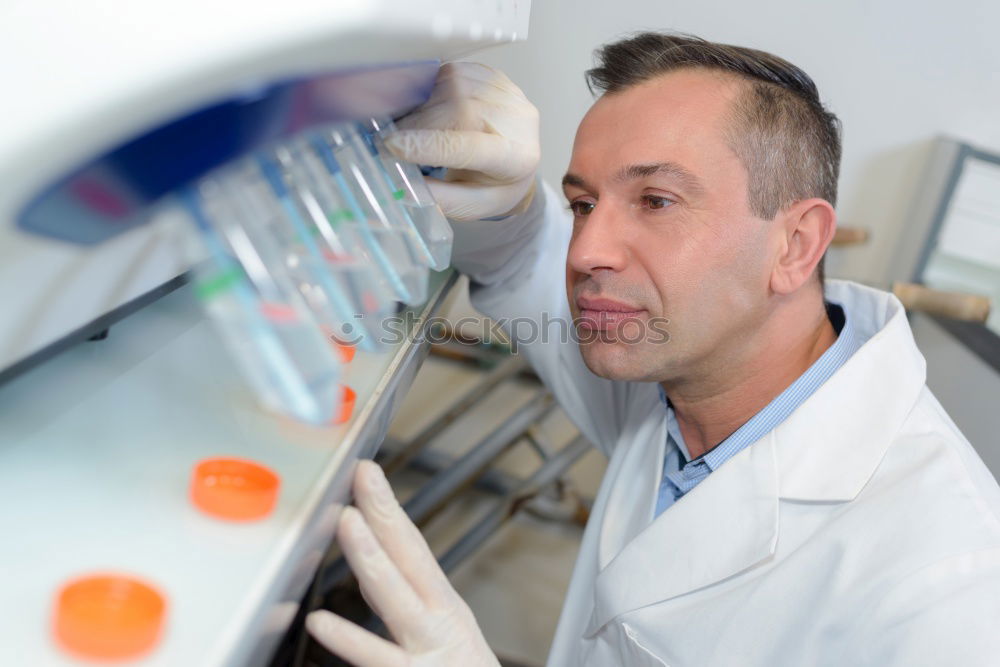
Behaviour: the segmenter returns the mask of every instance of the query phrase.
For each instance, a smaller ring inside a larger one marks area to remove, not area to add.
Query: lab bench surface
[[[455,273],[432,274],[431,299],[408,320],[410,334],[384,354],[357,353],[343,380],[358,393],[354,417],[343,426],[314,428],[266,413],[258,407],[187,285],[113,325],[107,340],[80,344],[0,387],[0,665],[83,665],[55,645],[50,624],[55,596],[65,581],[94,572],[125,573],[149,581],[166,594],[168,607],[164,635],[154,651],[129,664],[148,666],[265,665],[291,619],[330,541],[342,503],[347,499],[353,463],[378,449],[393,414],[427,352],[427,342],[419,335],[453,290]],[[244,524],[217,520],[198,511],[187,498],[191,472],[199,459],[233,455],[265,464],[281,476],[280,496],[274,512],[263,520]]]

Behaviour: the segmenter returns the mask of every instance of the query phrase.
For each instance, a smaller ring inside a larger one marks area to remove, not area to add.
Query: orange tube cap
[[[356,398],[356,392],[348,386],[343,386],[344,391],[342,397],[340,410],[338,415],[333,422],[336,424],[343,424],[350,420],[355,406]]]
[[[323,326],[322,328],[329,341],[336,351],[339,359],[341,363],[346,364],[353,360],[356,350],[355,346],[345,342],[339,339],[337,333],[332,326]]]
[[[334,345],[336,346],[339,357],[342,363],[346,364],[351,362],[355,358],[356,348],[352,345],[347,344],[338,341],[334,341]]]
[[[118,660],[136,657],[152,649],[160,639],[166,608],[165,598],[150,585],[132,577],[110,574],[84,576],[69,582],[58,592],[54,617],[54,632],[57,643],[66,651],[84,659]]]
[[[214,458],[201,461],[194,467],[190,491],[191,500],[201,511],[218,518],[234,521],[248,521],[260,519],[268,515],[274,508],[280,484],[280,477],[267,467],[248,460],[233,458]]]

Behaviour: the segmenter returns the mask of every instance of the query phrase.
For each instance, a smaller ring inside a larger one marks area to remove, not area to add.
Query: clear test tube
[[[402,210],[416,230],[423,243],[423,249],[430,259],[430,267],[440,272],[449,266],[453,242],[453,229],[433,197],[418,166],[401,160],[389,151],[384,142],[384,137],[394,131],[395,127],[391,120],[374,118],[359,124],[359,131],[372,155],[383,168],[383,173],[393,192],[393,196],[402,206]]]
[[[415,305],[426,301],[429,260],[418,250],[421,243],[413,227],[405,221],[380,172],[381,168],[374,162],[354,126],[342,126],[323,133],[316,149],[326,151],[334,164],[339,165],[340,177],[334,179],[358,219],[364,222],[385,252],[389,255],[409,298],[400,297],[406,304]]]
[[[252,276],[273,274],[273,280],[282,280],[285,291],[297,291],[318,322],[325,330],[360,337],[361,333],[355,331],[354,314],[349,302],[341,298],[338,285],[330,285],[330,278],[321,272],[304,247],[295,237],[295,231],[286,219],[286,214],[254,160],[240,162],[225,170],[214,182],[227,195],[213,200],[213,206],[224,208],[215,218],[223,231],[239,240],[237,249],[252,249],[258,258],[254,261],[239,257]]]
[[[371,336],[375,347],[381,347],[382,321],[394,312],[396,302],[392,291],[360,235],[356,224],[347,224],[354,216],[341,200],[314,153],[301,142],[278,148],[275,154],[289,176],[289,186],[301,209],[306,222],[330,269],[350,294],[359,322]]]
[[[340,341],[371,352],[379,349],[381,316],[387,310],[383,304],[366,300],[345,256],[333,257],[343,261],[333,262],[330,253],[324,252],[326,245],[313,217],[304,204],[310,199],[303,183],[298,183],[293,172],[293,158],[288,147],[278,147],[273,153],[259,154],[255,160],[275,202],[279,205],[280,214],[274,229],[293,254],[299,264],[296,268],[304,269],[324,297],[323,301],[331,306],[336,319],[321,322],[330,335]],[[368,306],[374,306],[373,317],[366,317]],[[320,309],[318,313],[326,313],[328,309]]]
[[[193,221],[197,235],[208,251],[209,259],[196,264],[194,284],[195,290],[248,382],[266,407],[309,423],[323,425],[335,420],[346,392],[339,383],[340,367],[335,351],[323,334],[299,294],[293,290],[283,292],[284,301],[273,301],[287,282],[279,277],[280,267],[253,266],[254,260],[237,236],[220,230],[221,217],[228,209],[227,194],[212,181],[206,181],[178,192],[178,199]],[[250,258],[250,267],[243,261]]]
[[[364,175],[368,178],[367,185],[372,191],[391,225],[401,233],[409,248],[414,262],[429,267],[434,263],[430,250],[420,235],[418,229],[406,212],[402,204],[406,190],[398,189],[387,173],[376,151],[372,151],[359,124],[355,123],[334,129],[330,134],[337,151],[339,142],[353,149],[353,156]]]
[[[400,240],[391,239],[382,225],[376,226],[370,220],[365,207],[350,183],[353,178],[346,175],[327,141],[321,135],[313,135],[307,139],[308,153],[305,163],[310,164],[312,156],[317,158],[332,186],[345,205],[342,217],[337,218],[344,228],[353,231],[361,241],[396,299],[407,303],[415,301],[403,277],[410,266],[408,251]],[[382,244],[384,240],[393,241],[386,248]],[[331,211],[328,215],[340,216],[339,211]]]
[[[347,253],[367,264],[372,270],[374,278],[372,297],[394,305],[409,294],[390,255],[382,247],[364,216],[363,207],[353,196],[342,170],[334,158],[332,152],[321,138],[313,136],[300,140],[295,151],[295,164],[309,176],[310,189],[320,206],[328,225],[317,223],[321,236],[328,244],[329,251],[334,254]]]

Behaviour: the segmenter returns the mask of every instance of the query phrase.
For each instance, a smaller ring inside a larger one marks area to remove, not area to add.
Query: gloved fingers
[[[511,80],[502,72],[482,63],[471,61],[450,61],[442,64],[438,71],[435,84],[455,79],[461,79],[485,83],[489,83],[499,79],[509,81]]]
[[[448,180],[460,183],[455,186],[436,186],[439,202],[446,216],[454,220],[472,220],[505,215],[520,208],[533,183],[533,175],[538,166],[540,149],[538,140],[539,120],[537,110],[514,83],[501,72],[477,63],[455,62],[441,66],[430,98],[425,104],[397,122],[398,131],[386,138],[386,146],[401,159],[419,164],[449,169]]]
[[[472,103],[466,99],[438,99],[433,96],[421,106],[395,121],[396,130],[431,129],[461,129],[474,130],[481,129],[481,110],[477,109],[479,103]]]
[[[421,107],[396,121],[396,130],[454,130],[473,131],[499,135],[524,142],[537,143],[539,117],[537,109],[525,99],[512,97],[509,93],[502,97],[495,92],[492,99],[479,97],[474,93],[465,93],[462,97],[444,100],[431,99]]]
[[[416,592],[428,606],[440,608],[455,601],[457,595],[420,532],[407,515],[396,499],[380,467],[372,461],[359,461],[354,480],[354,491],[355,501],[370,528],[389,557]]]
[[[526,146],[521,146],[502,136],[477,131],[420,129],[416,130],[401,130],[386,138],[386,146],[401,159],[420,164],[481,172],[500,182],[523,178],[527,174],[533,173],[538,163],[537,151]]]
[[[518,87],[501,71],[492,68],[484,64],[470,61],[453,61],[442,64],[437,73],[434,85],[428,101],[435,101],[452,99],[456,93],[474,93],[483,92],[488,96],[490,90],[500,90],[506,93],[514,92],[523,95]]]
[[[306,618],[305,624],[308,630],[316,640],[331,652],[358,667],[407,667],[407,657],[404,651],[398,646],[326,610],[320,610],[310,613]]]
[[[365,595],[400,644],[406,646],[423,635],[427,611],[426,606],[392,560],[387,554],[357,508],[347,507],[342,511],[337,537],[345,556]]]
[[[426,182],[435,199],[448,218],[457,221],[471,221],[513,213],[531,190],[534,180],[533,175],[508,184],[487,186],[480,184],[457,181],[444,181],[428,178]]]

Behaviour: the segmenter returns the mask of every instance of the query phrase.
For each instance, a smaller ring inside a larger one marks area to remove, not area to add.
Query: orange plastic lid
[[[333,341],[339,356],[342,363],[347,364],[355,358],[356,348],[352,345],[351,345],[337,341]]]
[[[354,346],[338,339],[337,334],[333,328],[329,326],[323,326],[323,331],[337,352],[339,358],[342,363],[347,364],[354,358],[356,350]]]
[[[116,660],[136,657],[152,649],[160,639],[166,608],[165,598],[150,585],[132,577],[112,574],[100,574],[82,577],[68,582],[58,593],[53,622],[56,641],[64,650],[86,659]]]
[[[338,415],[334,420],[334,424],[343,424],[350,420],[352,415],[356,400],[356,392],[349,387],[345,386],[341,401],[340,411]]]
[[[202,511],[218,518],[236,521],[248,521],[263,518],[274,509],[280,484],[280,477],[268,468],[252,461],[235,458],[214,458],[201,461],[195,466],[192,477],[190,492],[192,502]]]

